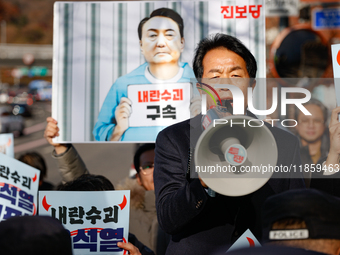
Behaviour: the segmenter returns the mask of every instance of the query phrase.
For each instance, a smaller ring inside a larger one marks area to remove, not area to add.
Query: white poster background
[[[110,249],[116,250],[115,243],[119,241],[128,242],[129,224],[130,200],[130,191],[84,191],[80,192],[74,191],[39,191],[39,215],[44,215],[53,216],[53,210],[56,218],[61,221],[65,228],[70,231],[72,241],[73,253],[75,255],[118,254],[124,254],[124,251],[100,251],[105,246],[110,246]],[[123,228],[123,239],[111,238],[110,233],[116,230],[119,236],[119,228]],[[79,238],[78,232],[83,231],[88,238],[88,242],[80,240],[75,243],[74,240]],[[93,225],[89,217],[100,215],[100,219],[96,219]],[[89,214],[90,209],[96,209],[101,214]],[[71,219],[78,221],[82,219],[83,223],[71,224]],[[113,218],[117,216],[116,221],[103,222],[106,219]],[[97,229],[97,235],[93,232],[88,232],[92,229]],[[105,229],[113,229],[105,235]],[[79,207],[82,207],[84,213],[81,215]],[[90,247],[95,248],[96,251],[90,251]],[[107,239],[102,239],[103,236],[107,236]],[[78,209],[70,209],[75,207]],[[79,249],[79,245],[83,247]]]
[[[0,221],[5,220],[12,216],[29,215],[35,215],[37,211],[37,199],[39,183],[40,171],[13,158],[0,153]]]
[[[154,84],[132,85],[128,85],[128,96],[132,103],[132,111],[129,120],[129,127],[150,126],[168,126],[185,120],[190,118],[190,83],[174,83],[168,84]],[[168,113],[164,113],[162,109],[166,109],[170,109]],[[168,106],[175,108],[173,111]],[[158,117],[150,118],[150,115]],[[148,109],[147,107],[154,107],[152,109]],[[169,117],[171,116],[175,116],[175,118]]]
[[[12,133],[10,134],[0,134],[0,153],[6,154],[8,156],[14,158],[14,138]]]

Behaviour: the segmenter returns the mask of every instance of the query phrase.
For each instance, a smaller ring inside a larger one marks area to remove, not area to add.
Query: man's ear
[[[139,41],[139,42],[141,53],[144,54],[143,52],[142,45],[142,40]]]
[[[143,186],[141,181],[139,173],[137,173],[136,176],[137,183],[141,186]]]
[[[181,52],[183,52],[185,45],[185,40],[183,36],[181,39]]]

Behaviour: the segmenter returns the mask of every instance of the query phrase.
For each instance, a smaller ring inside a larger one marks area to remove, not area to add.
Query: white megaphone
[[[263,186],[271,177],[273,173],[272,169],[276,166],[278,155],[276,142],[274,137],[268,128],[260,120],[247,116],[239,116],[231,115],[214,120],[210,116],[209,126],[203,118],[202,125],[205,129],[199,138],[195,148],[195,152],[194,156],[195,162],[195,170],[207,186],[212,190],[220,194],[230,196],[239,196],[246,195],[255,191]]]

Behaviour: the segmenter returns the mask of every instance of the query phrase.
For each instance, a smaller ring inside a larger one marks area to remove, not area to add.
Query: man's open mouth
[[[222,103],[222,105],[220,103],[218,99],[217,103],[219,105],[224,106],[224,107],[233,106],[233,99],[221,99]]]
[[[221,99],[222,103],[222,105],[220,105],[220,103],[218,100],[218,105],[223,106],[224,107],[228,109],[226,110],[232,114],[233,114],[233,99]]]

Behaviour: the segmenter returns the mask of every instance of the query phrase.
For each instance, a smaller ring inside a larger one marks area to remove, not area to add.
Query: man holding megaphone
[[[154,179],[157,211],[160,226],[168,233],[173,235],[166,254],[209,254],[223,246],[230,245],[249,228],[260,241],[261,239],[261,208],[266,198],[289,189],[304,188],[304,183],[301,174],[295,174],[293,179],[287,178],[272,178],[267,182],[260,185],[259,189],[244,193],[240,196],[221,194],[221,192],[212,192],[214,187],[207,188],[204,177],[201,179],[192,166],[192,151],[196,147],[197,141],[202,140],[201,135],[203,131],[202,114],[192,119],[169,127],[159,133],[156,142]],[[244,109],[247,109],[247,90],[250,85],[253,89],[256,83],[255,79],[257,69],[256,60],[249,50],[236,38],[223,34],[217,34],[204,39],[198,44],[193,63],[193,68],[197,80],[205,78],[202,90],[202,83],[198,83],[198,87],[202,94],[216,94],[212,97],[207,97],[207,110],[215,106],[215,100],[220,102],[218,108],[230,104],[234,107],[233,95],[228,88],[213,88],[225,78],[230,79],[233,85],[238,87],[244,94]],[[277,159],[276,166],[300,166],[299,146],[297,138],[291,134],[277,128],[268,125],[269,133],[277,146]],[[258,142],[248,145],[255,139],[249,139],[245,148],[255,147],[257,151],[249,153],[248,158],[244,164],[250,164],[252,160],[263,157],[258,155],[264,150],[264,143]],[[207,149],[206,153],[201,153],[200,157],[210,157],[213,153]],[[207,144],[211,145],[212,134],[205,138]],[[244,113],[246,118],[256,117],[248,111]],[[292,177],[291,173],[276,176]],[[248,188],[238,184],[238,189]],[[242,142],[243,136],[236,138]],[[221,133],[233,133],[232,129],[230,131]],[[229,135],[228,139],[236,140]],[[241,158],[237,154],[237,159]],[[193,178],[195,174],[197,178]]]

